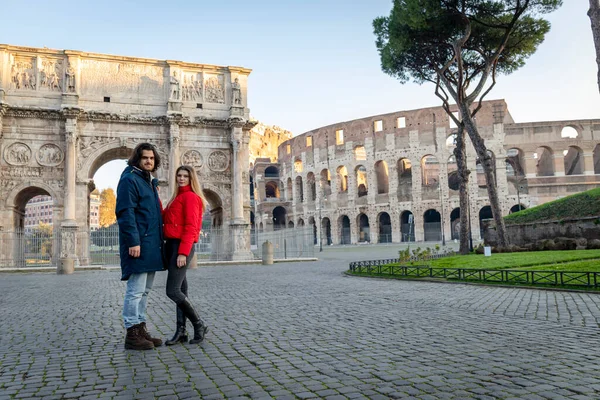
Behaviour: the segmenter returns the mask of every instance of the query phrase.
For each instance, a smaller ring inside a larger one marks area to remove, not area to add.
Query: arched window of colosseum
[[[526,208],[525,206],[521,204],[519,207],[519,204],[517,204],[510,208],[509,214],[523,210],[527,209]]]
[[[265,178],[278,178],[279,176],[279,172],[277,167],[273,166],[270,166],[265,169]]]
[[[303,170],[303,165],[301,160],[300,159],[296,159],[294,163],[294,169],[296,173],[301,173]]]
[[[383,131],[383,121],[381,120],[374,121],[373,129],[374,127],[374,132],[378,132]]]
[[[421,158],[422,180],[422,185],[425,187],[437,188],[439,184],[439,163],[436,157],[432,155],[428,155]]]
[[[368,216],[362,213],[358,216],[357,221],[357,222],[359,233],[359,242],[370,242],[370,229]]]
[[[551,149],[547,147],[538,147],[532,157],[536,160],[536,176],[554,176],[554,158],[553,153]]]
[[[346,167],[345,166],[341,166],[337,168],[338,192],[340,193],[344,193],[348,191],[348,172]]]
[[[368,193],[367,169],[362,165],[360,165],[355,168],[355,174],[357,186],[357,197],[366,196]]]
[[[396,127],[401,129],[402,128],[406,128],[406,117],[398,117],[396,121]]]
[[[387,164],[385,161],[378,161],[375,165],[375,170],[377,181],[378,194],[384,194],[389,192],[389,172]]]
[[[448,183],[449,189],[457,191],[459,190],[460,181],[459,180],[459,176],[457,170],[457,163],[454,155],[451,155],[448,160],[447,164],[448,178]]]
[[[303,180],[301,176],[299,176],[295,178],[296,192],[298,196],[299,202],[304,202],[304,201]]]
[[[274,230],[277,230],[286,228],[286,211],[284,207],[278,206],[273,209],[273,222]]]
[[[292,179],[290,178],[289,177],[287,181],[286,192],[286,197],[288,201],[292,201],[293,199],[293,190]]]
[[[406,210],[402,212],[400,216],[401,232],[401,242],[414,242],[415,240],[414,220],[414,216],[411,211]]]
[[[451,227],[451,239],[454,240],[459,240],[460,238],[460,208],[456,208],[454,209],[453,209],[450,215]]]
[[[506,172],[507,178],[524,176],[525,172],[524,165],[525,167],[524,158],[524,154],[520,149],[516,148],[512,148],[507,150],[506,167]]]
[[[288,228],[294,228],[294,222],[290,220],[288,223]]]
[[[304,227],[305,225],[304,221],[301,217],[298,221],[297,226],[300,227]]]
[[[307,194],[307,198],[311,201],[316,201],[316,196],[317,194],[316,189],[316,185],[315,176],[313,172],[309,172],[307,176],[307,189],[308,193]]]
[[[481,189],[482,188],[488,187],[487,186],[484,169],[479,159],[479,157],[477,157],[476,164],[476,173],[477,173],[476,177],[478,185]],[[495,178],[496,174],[495,161],[495,156],[493,152],[487,149],[487,153],[491,159],[491,161],[493,168],[493,175]]]
[[[379,215],[379,223],[378,221],[379,229],[379,243],[392,243],[392,228],[390,215],[386,212],[384,212]]]
[[[308,222],[309,226],[312,226],[313,232],[314,244],[317,245],[318,243],[317,231],[317,227],[315,222],[315,218],[311,216],[310,218],[309,216],[309,220]]]
[[[446,147],[449,148],[455,147],[457,142],[457,134],[455,133],[453,133],[447,137],[446,142]]]
[[[565,175],[582,175],[584,171],[584,158],[582,149],[578,147],[570,145],[568,149],[563,151],[564,159],[564,167]]]
[[[398,182],[398,187],[397,191],[398,201],[411,201],[412,197],[412,180],[411,163],[409,159],[403,158],[398,160],[397,164]]]
[[[565,126],[561,131],[561,138],[567,138],[571,139],[576,138],[579,136],[579,132],[573,127],[569,126]]]
[[[340,145],[344,144],[344,133],[343,129],[340,129],[335,131],[336,141],[336,145]]]
[[[331,230],[331,223],[329,219],[330,218],[325,217],[322,219],[321,228],[321,232],[322,236],[321,238],[323,245],[331,245],[332,243]]]
[[[320,174],[320,183],[319,181],[322,197],[325,198],[331,195],[331,175],[329,170],[327,169],[323,169]]]
[[[483,238],[484,228],[483,230],[484,226],[483,221],[492,220],[493,220],[493,215],[490,205],[485,205],[487,206],[482,207],[479,212],[480,230],[480,234],[481,238]]]
[[[277,183],[273,181],[270,181],[265,184],[265,197],[268,198],[279,198],[280,196],[279,188]]]
[[[367,158],[366,151],[364,146],[357,146],[354,148],[354,152],[355,160],[360,161],[366,160]]]
[[[351,244],[351,231],[350,220],[348,216],[344,215],[343,215],[339,217],[338,222],[339,227],[340,231],[340,244]]]
[[[312,147],[313,139],[313,137],[311,136],[307,136],[306,139],[306,147]]]
[[[594,174],[600,174],[600,144],[599,144],[595,146],[593,153],[594,170]]]
[[[424,222],[424,241],[442,241],[441,220],[441,215],[437,210],[433,209],[429,209],[423,214]]]

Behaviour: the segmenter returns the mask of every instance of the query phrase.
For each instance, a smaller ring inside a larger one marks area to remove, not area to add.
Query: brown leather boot
[[[138,350],[146,350],[153,349],[154,347],[153,343],[145,339],[141,330],[140,323],[127,329],[127,334],[125,340],[125,349]]]
[[[147,323],[143,322],[139,324],[141,328],[141,335],[147,340],[152,342],[155,348],[156,347],[162,346],[163,343],[161,339],[157,338],[153,338],[149,333],[147,329],[146,324]]]

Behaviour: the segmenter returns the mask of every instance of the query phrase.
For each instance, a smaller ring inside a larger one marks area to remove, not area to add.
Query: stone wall
[[[561,221],[553,221],[506,226],[510,244],[522,247],[524,245],[546,239],[555,239],[559,237],[563,237],[575,239],[580,238],[584,238],[588,240],[596,239],[600,239],[600,217],[585,217],[587,218],[565,220]],[[497,241],[496,232],[492,221],[486,221],[484,224],[484,241],[487,246],[497,246]]]

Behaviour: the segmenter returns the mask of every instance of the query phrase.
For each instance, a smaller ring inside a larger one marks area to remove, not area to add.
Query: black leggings
[[[179,304],[187,298],[188,288],[186,273],[191,260],[194,255],[194,247],[192,247],[190,253],[187,257],[185,266],[180,268],[177,265],[178,249],[181,241],[177,239],[167,239],[166,244],[166,251],[168,262],[168,274],[166,286],[166,293],[169,298],[177,304]]]

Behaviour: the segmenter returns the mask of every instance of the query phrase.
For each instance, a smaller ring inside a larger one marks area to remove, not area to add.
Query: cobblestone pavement
[[[219,399],[400,398],[431,399],[471,398],[476,399],[600,399],[600,359],[599,344],[600,295],[592,294],[478,286],[354,278],[341,275],[351,258],[386,258],[395,248],[365,249],[331,248],[321,253],[322,261],[249,266],[203,267],[189,272],[191,298],[211,328],[202,346],[181,345],[140,352],[123,350],[124,331],[120,317],[124,288],[117,271],[80,272],[67,277],[50,274],[0,274],[0,399],[90,399],[94,398],[137,399]],[[159,274],[149,302],[149,329],[164,338],[173,334],[175,307],[164,295],[166,274]]]

